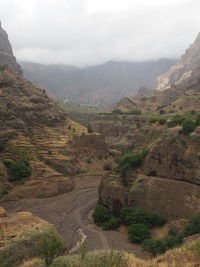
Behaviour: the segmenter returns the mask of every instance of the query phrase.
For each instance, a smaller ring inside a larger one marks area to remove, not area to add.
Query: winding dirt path
[[[126,235],[115,231],[103,231],[98,227],[92,224],[91,220],[88,217],[88,215],[96,205],[98,198],[98,187],[101,177],[95,176],[86,176],[84,177],[79,177],[75,178],[75,186],[74,190],[68,193],[60,195],[56,197],[40,199],[25,199],[17,201],[13,201],[6,203],[1,203],[2,206],[6,208],[8,212],[27,211],[31,212],[52,224],[54,224],[57,230],[66,241],[68,245],[71,254],[77,252],[85,240],[88,243],[91,250],[100,249],[119,249],[134,253],[137,256],[143,258],[147,256],[139,246],[129,243]]]

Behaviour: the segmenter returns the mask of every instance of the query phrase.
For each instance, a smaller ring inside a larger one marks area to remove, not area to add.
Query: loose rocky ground
[[[73,191],[51,198],[35,199],[25,199],[17,201],[13,201],[1,204],[8,212],[27,211],[31,212],[36,215],[54,225],[65,240],[69,247],[70,254],[77,252],[81,244],[85,241],[89,244],[91,250],[100,249],[116,249],[123,250],[134,253],[137,257],[146,258],[150,256],[146,253],[137,245],[129,243],[126,235],[115,231],[103,231],[98,227],[92,224],[91,213],[97,202],[98,196],[98,187],[101,177],[97,176],[80,176],[75,178],[75,187]]]

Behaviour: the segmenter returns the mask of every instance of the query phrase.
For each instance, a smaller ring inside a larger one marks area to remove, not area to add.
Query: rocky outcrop
[[[199,33],[194,43],[187,49],[185,53],[181,58],[176,64],[175,66],[171,67],[169,71],[161,75],[156,79],[155,86],[155,90],[160,91],[165,90],[169,88],[174,85],[182,84],[189,80],[190,80],[199,76],[200,72],[200,33]]]
[[[171,179],[167,179],[155,177],[151,177],[142,175],[137,175],[132,178],[131,184],[128,188],[123,186],[120,178],[115,176],[110,176],[103,179],[99,188],[99,198],[100,202],[109,207],[113,212],[117,212],[120,208],[128,206],[136,208],[140,208],[150,210],[156,212],[165,216],[170,220],[174,220],[182,218],[190,218],[194,214],[200,211],[200,200],[199,196],[200,192],[200,187],[197,185],[184,182],[176,181]]]
[[[194,184],[200,185],[200,176],[199,155],[198,157],[199,149],[199,136],[195,136],[187,137],[171,135],[171,136],[163,138],[156,144],[150,152],[145,162],[144,169],[144,173],[147,175],[170,179],[175,180],[183,181]]]
[[[0,65],[6,65],[11,69],[20,74],[24,73],[23,72],[22,69],[18,63],[16,62],[16,58],[14,57],[11,45],[8,39],[8,35],[7,34],[3,29],[0,21]]]
[[[112,175],[104,177],[99,188],[99,198],[101,202],[110,208],[114,212],[121,207],[128,206],[150,210],[166,216],[171,220],[190,217],[195,213],[200,212],[200,175],[199,158],[200,150],[199,135],[195,134],[190,136],[186,136],[177,134],[180,128],[168,132],[153,145],[145,161],[143,168],[136,173],[136,172],[128,174],[128,186],[123,186],[122,178]]]

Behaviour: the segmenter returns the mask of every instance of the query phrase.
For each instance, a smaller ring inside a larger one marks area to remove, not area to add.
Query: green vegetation
[[[95,208],[93,213],[92,216],[95,224],[100,225],[105,222],[110,220],[111,216],[109,210],[105,207],[102,205],[97,205]]]
[[[168,120],[167,126],[170,128],[174,127],[178,125],[182,125],[183,122],[185,118],[181,116],[178,115],[176,116],[169,121]]]
[[[118,229],[120,226],[120,219],[112,216],[109,220],[103,223],[102,226],[103,230],[118,230]]]
[[[167,121],[166,118],[159,118],[158,121],[159,124],[162,125],[166,124]]]
[[[2,71],[6,69],[7,67],[7,65],[5,64],[0,64],[0,71]]]
[[[88,126],[87,129],[88,133],[93,133],[94,132],[91,126]]]
[[[115,251],[111,250],[113,251],[99,251],[91,252],[87,253],[85,257],[83,258],[78,255],[70,256],[63,256],[56,258],[51,266],[52,267],[112,267],[110,266],[117,267],[128,267],[128,261],[126,256],[124,252],[119,251]]]
[[[29,166],[29,162],[26,160],[22,160],[14,162],[12,160],[8,159],[4,161],[5,166],[8,168],[9,178],[10,181],[19,181],[30,176],[32,172],[31,168]]]
[[[31,258],[38,257],[38,254],[37,245],[39,241],[49,236],[57,234],[50,228],[49,228],[42,231],[32,231],[23,235],[20,239],[12,243],[4,248],[0,250],[0,264],[6,264],[7,262],[9,267],[15,266],[19,266],[22,262]]]
[[[195,121],[189,118],[188,118],[184,120],[182,124],[182,130],[183,134],[187,135],[191,133],[196,127]]]
[[[157,213],[145,210],[139,209],[130,208],[126,207],[127,208],[122,208],[120,212],[120,219],[122,223],[128,226],[132,225],[133,224],[143,224],[149,228],[152,228],[158,226],[162,226],[167,222],[166,218],[162,216],[157,214]]]
[[[200,233],[200,214],[197,214],[190,218],[184,229],[184,236],[189,236],[191,235]]]
[[[129,241],[130,241],[134,243],[141,243],[145,240],[150,238],[151,237],[150,232],[147,226],[143,224],[132,224],[132,225],[128,227],[128,235]]]
[[[45,264],[47,266],[51,265],[56,257],[63,254],[65,250],[65,248],[64,244],[60,238],[54,234],[52,234],[47,237],[46,237],[39,241],[37,246],[38,254]]]
[[[143,242],[142,246],[144,250],[149,252],[155,256],[155,255],[164,253],[169,249],[171,249],[177,247],[182,243],[182,239],[180,238],[169,236],[171,237],[167,237],[160,239],[155,240],[151,239],[148,239]]]
[[[140,167],[144,161],[144,160],[148,153],[146,150],[140,150],[138,151],[128,152],[128,153],[121,157],[117,159],[118,166],[115,169],[115,170],[122,178],[126,178],[129,171],[133,170]],[[124,183],[126,186],[125,182],[126,182],[124,179]]]
[[[111,114],[123,115],[123,113],[120,109],[117,109],[113,110]]]

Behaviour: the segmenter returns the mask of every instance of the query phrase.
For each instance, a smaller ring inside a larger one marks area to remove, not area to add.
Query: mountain
[[[154,88],[150,92],[149,90],[149,95],[141,95],[141,92],[137,93],[141,96],[139,99],[137,94],[135,97],[127,97],[123,98],[115,105],[115,109],[119,109],[125,112],[129,112],[132,110],[138,109],[144,112],[153,112],[158,111],[160,106],[165,112],[173,111],[172,112],[180,111],[178,112],[197,110],[195,111],[200,111],[200,68],[200,33],[196,39],[194,43],[187,49],[185,53],[171,69],[167,72],[161,75],[156,79]]]
[[[88,157],[100,154],[104,154],[106,150],[103,137],[99,135],[89,134],[86,128],[79,124],[70,120],[66,112],[55,102],[47,95],[45,91],[35,86],[21,76],[18,72],[13,70],[14,66],[7,64],[9,66],[4,66],[0,68],[0,122],[1,126],[0,131],[0,198],[13,199],[26,198],[33,197],[37,198],[53,196],[73,190],[74,183],[71,177],[85,168],[87,168],[83,154]],[[4,52],[5,60],[10,59],[14,60],[14,56],[11,58],[12,49],[8,41],[6,31],[2,31],[4,38],[0,38],[0,46]],[[90,138],[93,145],[90,148]],[[85,145],[88,151],[83,150]],[[84,161],[84,166],[82,166],[82,161]],[[81,140],[78,139],[82,136]]]
[[[20,74],[22,74],[22,70],[20,66],[16,61],[16,58],[14,57],[11,45],[8,39],[8,35],[7,34],[3,29],[0,21],[0,65],[8,65],[11,69]]]
[[[174,66],[170,68],[170,70],[159,76],[156,80],[155,86],[155,90],[156,90],[160,91],[165,90],[175,85],[183,84],[188,81],[195,78],[199,77],[200,71],[200,33],[199,33],[194,43],[188,48],[183,56],[178,61]]]
[[[83,68],[76,68],[72,66],[49,65],[49,66],[27,62],[21,62],[25,77],[32,82],[45,88],[59,98],[81,105],[92,106],[103,108],[111,105],[117,102],[121,98],[128,95],[133,95],[141,86],[152,87],[156,77],[170,68],[177,61],[172,59],[161,59],[157,61],[135,62],[120,62],[110,61],[100,65]]]

